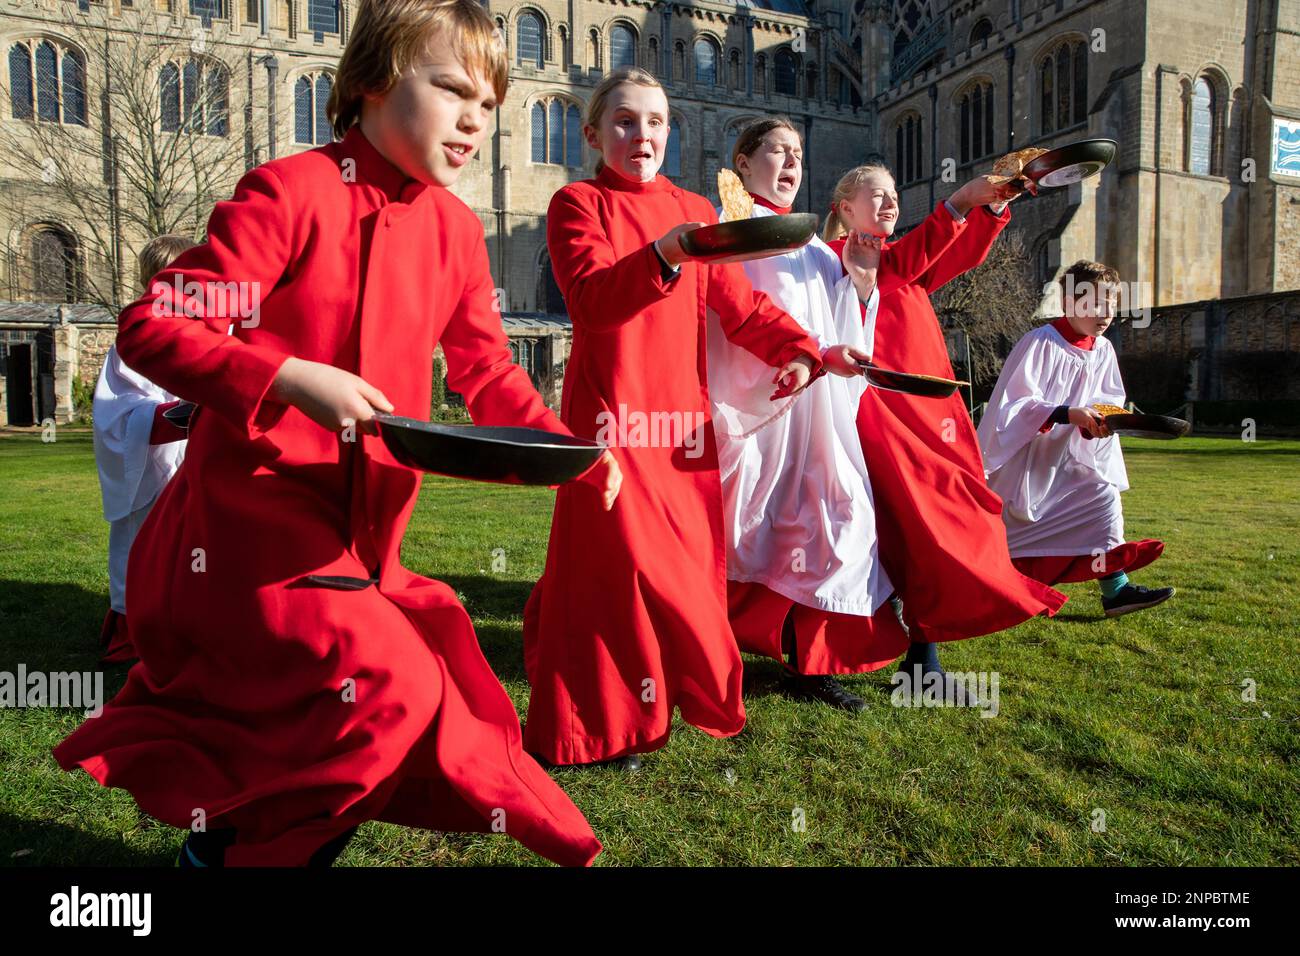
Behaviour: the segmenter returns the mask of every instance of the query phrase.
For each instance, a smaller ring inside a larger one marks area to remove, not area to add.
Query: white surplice
[[[1090,351],[1072,345],[1049,323],[1030,332],[1018,342],[1005,363],[978,429],[989,486],[1002,498],[1010,552],[1013,557],[1073,556],[1103,553],[1125,543],[1120,493],[1129,487],[1118,435],[1089,440],[1073,425],[1053,425],[1045,434],[1039,431],[1057,406],[1086,406],[1098,403],[1124,406],[1126,395],[1112,344],[1099,336]]]
[[[118,356],[115,346],[108,350],[95,390],[93,402],[93,439],[105,520],[110,521],[109,552],[110,602],[112,609],[124,615],[127,560],[132,543],[151,506],[184,459],[185,440],[156,445],[149,444],[157,407],[177,398],[129,368]]]
[[[874,503],[855,421],[866,380],[825,374],[793,398],[772,402],[774,369],[724,337],[716,315],[710,311],[708,333],[708,383],[718,448],[727,540],[727,577],[733,581],[759,583],[803,605],[839,613],[871,617],[894,590],[878,560]],[[753,286],[794,317],[824,347],[843,343],[871,353],[879,292],[873,291],[865,327],[856,290],[833,251],[816,237],[809,244],[794,252],[742,264]],[[778,214],[756,203],[754,217]]]

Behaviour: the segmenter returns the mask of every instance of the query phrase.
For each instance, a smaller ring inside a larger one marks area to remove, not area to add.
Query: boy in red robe
[[[504,832],[554,861],[586,865],[601,847],[582,815],[539,766],[521,751],[517,713],[481,653],[468,616],[448,585],[412,574],[399,563],[399,543],[419,492],[421,475],[395,462],[380,439],[355,426],[380,410],[424,417],[429,409],[434,344],[444,346],[450,387],[463,394],[476,423],[563,429],[510,356],[494,301],[482,228],[474,213],[448,191],[485,137],[506,86],[507,62],[491,21],[477,0],[364,0],[342,58],[328,111],[342,141],[258,167],[211,214],[207,242],[184,255],[120,316],[119,348],[125,360],[161,385],[198,403],[185,462],[143,526],[129,561],[132,632],[140,658],[119,695],[54,750],[64,769],[84,768],[102,784],[129,789],[144,812],[192,832],[181,852],[183,866],[328,864],[357,824],[374,819],[435,829]],[[609,501],[618,486],[608,458],[590,473],[593,498]],[[253,306],[231,314],[228,289]]]
[[[640,766],[635,756],[666,744],[675,706],[686,721],[714,736],[733,736],[744,727],[741,660],[728,621],[722,498],[707,386],[706,313],[713,308],[727,337],[771,365],[778,397],[798,391],[823,364],[819,345],[791,317],[752,289],[739,265],[710,266],[688,260],[677,239],[683,232],[717,220],[710,202],[659,175],[669,131],[668,103],[660,83],[642,69],[611,73],[597,88],[589,105],[585,131],[589,145],[603,154],[596,178],[568,185],[554,196],[548,212],[548,248],[575,330],[565,381],[561,417],[576,434],[609,441],[629,484],[611,513],[604,513],[590,488],[571,486],[558,491],[545,571],[525,609],[525,658],[532,689],[525,730],[525,747],[557,765],[618,760],[626,770]]]
[[[914,680],[943,673],[934,644],[1005,630],[1041,613],[1053,614],[1065,603],[1066,596],[1023,575],[1012,565],[1001,515],[1001,501],[986,484],[978,440],[960,390],[945,401],[868,388],[859,406],[858,427],[876,501],[881,559],[898,591],[911,642],[901,673]],[[952,378],[953,374],[941,328],[928,297],[948,281],[983,263],[993,242],[1010,220],[1009,203],[1015,190],[978,177],[962,187],[898,242],[884,244],[877,276],[880,298],[873,360],[888,369]],[[862,166],[847,173],[836,187],[824,237],[837,253],[844,247],[844,229],[887,238],[897,225],[898,203],[893,176],[882,166]],[[945,697],[959,704],[964,696],[959,686],[945,680]]]

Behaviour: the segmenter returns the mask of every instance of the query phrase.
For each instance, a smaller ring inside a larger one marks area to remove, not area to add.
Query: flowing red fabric
[[[668,739],[674,706],[686,721],[714,736],[733,736],[744,727],[740,656],[727,619],[722,500],[707,388],[706,309],[716,311],[729,338],[776,368],[803,354],[820,367],[820,350],[794,319],[752,288],[740,266],[683,263],[679,277],[665,279],[652,243],[673,227],[687,221],[717,222],[708,200],[682,189],[661,176],[646,183],[630,182],[606,167],[596,179],[568,185],[553,197],[547,217],[548,251],[575,330],[565,378],[561,418],[576,434],[612,443],[625,480],[612,512],[603,512],[596,488],[572,483],[557,492],[545,570],[525,611],[525,660],[532,689],[525,729],[526,749],[556,764],[587,763],[660,748]],[[602,422],[628,428],[602,432]]]
[[[801,604],[757,582],[740,582],[729,580],[727,584],[729,618],[741,651],[763,655],[783,663],[786,659],[782,638],[786,618],[791,616],[795,634],[795,669],[802,674],[840,674],[870,672],[885,667],[906,651],[909,639],[888,603],[870,617],[838,613]]]
[[[1144,539],[1136,542],[1127,542],[1098,557],[1089,555],[1024,557],[1013,559],[1015,565],[1020,572],[1044,584],[1051,585],[1099,579],[1118,572],[1130,573],[1149,565],[1163,555],[1164,542],[1154,539]]]
[[[859,408],[858,426],[876,503],[881,559],[902,600],[913,640],[948,641],[997,632],[1043,613],[1055,614],[1067,597],[1019,572],[1011,562],[1001,515],[1002,501],[986,484],[979,445],[961,390],[944,400],[915,397],[868,387]],[[925,220],[900,240],[885,245],[877,275],[880,292],[873,360],[886,369],[955,378],[940,325],[928,297],[951,279],[983,263],[994,240],[1010,220],[1009,208],[999,216],[982,206],[958,222],[941,202]],[[829,244],[839,254],[847,240],[839,239]]]
[[[399,546],[421,485],[421,475],[395,461],[378,436],[334,434],[266,394],[288,355],[351,370],[384,392],[400,414],[428,418],[435,343],[446,355],[449,387],[462,394],[476,423],[564,429],[511,358],[498,315],[481,224],[473,212],[447,190],[407,180],[354,129],[341,142],[257,167],[212,214],[206,243],[184,253],[118,320],[122,360],[165,388],[198,403],[184,463],[156,502],[131,551],[128,574],[131,637],[140,656],[119,696],[54,749],[61,767],[81,767],[106,786],[126,788],[143,810],[173,826],[235,827],[238,839],[225,856],[228,864],[301,865],[326,841],[370,818],[435,829],[505,832],[542,855],[566,864],[588,864],[601,848],[584,817],[522,747],[517,712],[482,655],[468,615],[448,585],[416,575],[400,565]],[[243,283],[261,298],[257,315],[231,317],[200,305],[201,320],[187,317],[172,292],[180,284]],[[307,576],[346,576],[375,582],[357,591],[325,588]]]

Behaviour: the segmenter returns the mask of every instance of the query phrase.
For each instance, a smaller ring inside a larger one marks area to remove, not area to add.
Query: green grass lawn
[[[973,710],[895,708],[889,704],[889,670],[845,681],[871,700],[867,713],[853,716],[782,697],[774,662],[747,660],[748,727],[736,738],[718,741],[679,723],[674,738],[633,776],[607,770],[560,770],[555,775],[606,844],[599,864],[842,864],[1263,865],[1300,863],[1299,691],[1296,660],[1300,597],[1300,442],[1193,438],[1174,443],[1125,441],[1133,490],[1125,496],[1129,537],[1165,539],[1166,557],[1136,577],[1141,584],[1178,586],[1178,596],[1162,607],[1107,622],[1101,615],[1095,584],[1065,585],[1071,601],[1054,620],[1036,620],[1004,633],[944,647],[947,668],[999,673],[1000,713],[989,720]],[[0,437],[0,671],[94,669],[98,629],[107,605],[106,544],[89,434],[63,431],[52,445],[30,435]],[[520,649],[521,609],[543,562],[553,494],[545,490],[504,488],[428,478],[405,540],[404,564],[453,585],[474,618],[485,652],[523,714],[528,700]],[[81,864],[172,865],[182,834],[139,813],[129,795],[59,769],[48,751],[82,719],[75,710],[0,710],[0,865]],[[535,864],[540,860],[506,837],[429,833],[374,823],[364,826],[339,863],[344,865]],[[124,680],[125,668],[113,667],[105,680],[110,697]],[[1242,681],[1256,682],[1256,701],[1243,701]],[[492,570],[496,548],[504,549],[505,571]],[[805,828],[791,826],[801,809]]]

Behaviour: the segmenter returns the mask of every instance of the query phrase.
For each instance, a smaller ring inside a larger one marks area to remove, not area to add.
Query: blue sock
[[[1099,583],[1103,597],[1109,599],[1117,595],[1129,582],[1127,575],[1121,571],[1104,577],[1099,579]]]

